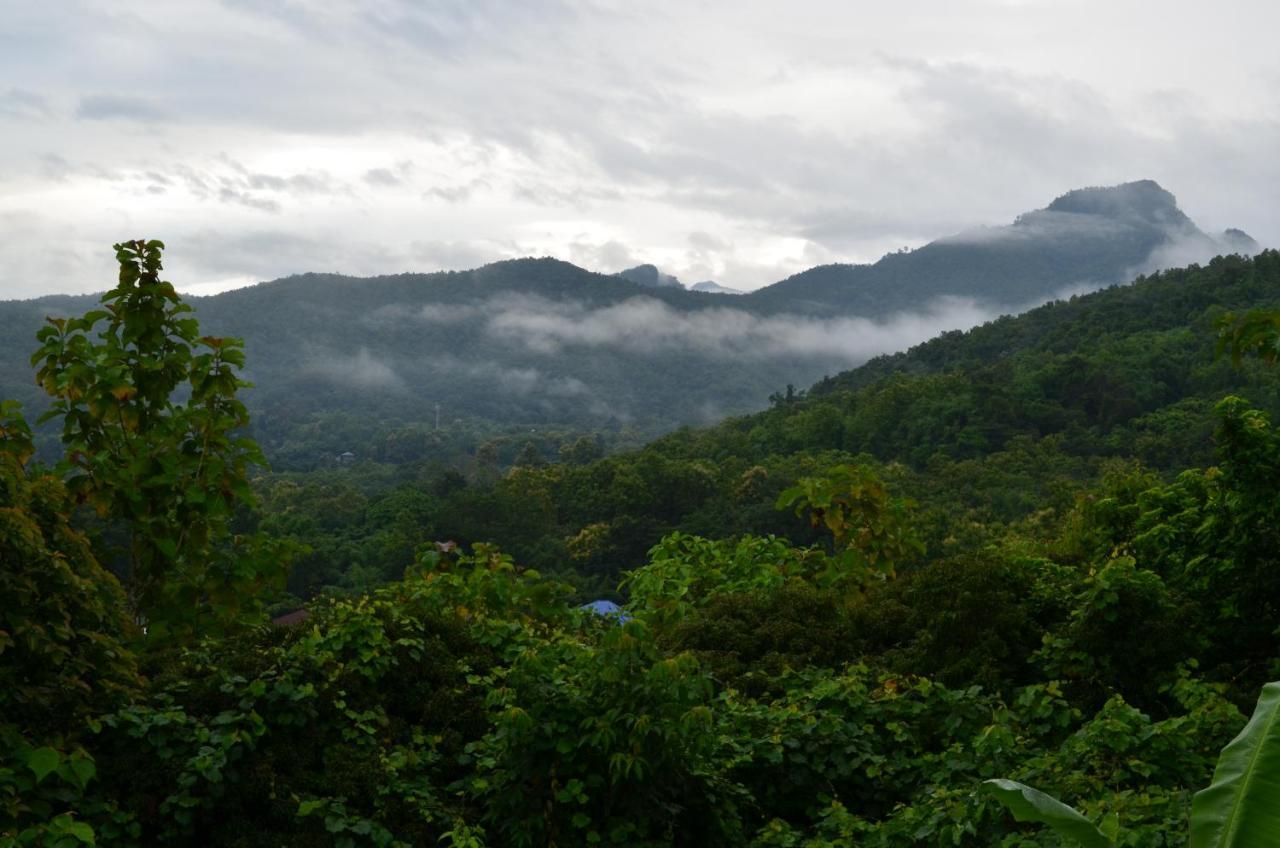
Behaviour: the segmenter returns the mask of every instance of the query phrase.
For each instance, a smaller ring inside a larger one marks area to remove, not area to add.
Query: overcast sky
[[[256,0],[132,2],[0,0],[0,298],[95,290],[111,285],[112,242],[141,235],[166,240],[169,275],[183,290],[205,292],[309,270],[370,274],[467,268],[508,256],[553,255],[602,272],[650,261],[683,278],[753,289],[820,262],[863,261],[976,224],[1001,224],[1073,187],[1154,177],[1207,229],[1242,227],[1266,245],[1280,244],[1280,50],[1280,4],[1265,0],[910,0],[867,2],[432,0]]]

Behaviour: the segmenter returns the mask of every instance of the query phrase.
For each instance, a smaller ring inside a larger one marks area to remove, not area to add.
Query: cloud
[[[305,373],[324,378],[348,387],[361,389],[403,390],[406,384],[390,365],[376,358],[365,348],[361,348],[353,357],[330,354],[322,354],[311,357],[308,365],[304,366]]]
[[[0,93],[0,116],[28,119],[35,118],[51,118],[52,112],[45,98],[37,93],[11,86],[9,89]]]
[[[415,240],[409,243],[404,267],[429,271],[471,269],[499,260],[519,256],[523,252],[513,243],[503,243],[480,240]]]
[[[75,113],[77,118],[88,120],[125,120],[145,122],[153,122],[171,119],[171,114],[153,102],[144,98],[111,94],[86,95],[80,99]]]
[[[1229,244],[1201,233],[1193,233],[1172,239],[1168,242],[1156,248],[1144,263],[1132,270],[1129,276],[1135,276],[1195,264],[1204,264],[1217,255],[1239,252],[1239,246]]]
[[[277,200],[258,196],[227,186],[222,186],[213,196],[220,202],[240,205],[249,208],[270,213],[278,213],[281,209],[281,205]]]
[[[41,159],[43,174],[52,181],[61,182],[66,180],[75,170],[71,163],[62,156],[52,153],[47,153]]]
[[[483,315],[486,307],[482,305],[470,304],[459,304],[436,303],[424,305],[415,315],[419,321],[431,324],[453,324],[471,320]]]
[[[462,376],[474,383],[490,386],[501,395],[511,395],[534,401],[546,411],[553,412],[562,408],[565,401],[572,401],[576,407],[598,418],[615,418],[621,421],[631,421],[631,414],[612,406],[596,395],[588,385],[578,378],[551,374],[534,367],[514,367],[483,359],[467,359],[446,356],[433,358],[423,366],[436,372],[455,377]]]
[[[259,173],[245,174],[245,181],[250,189],[279,192],[316,193],[332,192],[333,182],[329,175],[322,173],[313,173],[295,174],[287,176]]]
[[[577,378],[549,375],[535,368],[511,368],[491,362],[471,363],[454,359],[434,365],[437,370],[447,370],[453,373],[462,373],[474,379],[494,382],[503,392],[525,397],[539,393],[554,398],[580,398],[591,394],[587,385]]]
[[[997,317],[997,312],[964,299],[941,298],[915,313],[896,315],[882,322],[858,318],[820,319],[790,315],[760,315],[735,307],[706,308],[692,311],[674,309],[658,299],[639,296],[606,307],[592,307],[576,301],[562,301],[508,292],[477,303],[435,303],[417,307],[391,305],[365,318],[368,323],[398,327],[414,323],[431,325],[475,325],[494,342],[542,356],[560,355],[606,348],[642,355],[687,352],[740,361],[793,358],[845,366],[860,364],[873,356],[909,347],[948,329],[967,328]],[[508,372],[504,388],[513,390],[527,383],[539,383],[545,379],[533,372]],[[450,369],[470,368],[463,362],[447,364]],[[577,391],[563,385],[558,392]]]
[[[484,185],[483,181],[473,181],[463,185],[441,186],[432,186],[424,191],[424,197],[438,199],[450,204],[454,204],[467,201],[476,189]]]
[[[568,259],[573,263],[586,268],[608,273],[620,271],[642,264],[629,247],[617,240],[612,239],[601,243],[594,243],[587,240],[576,240],[568,246]]]
[[[1057,239],[1064,238],[1080,240],[1115,237],[1117,233],[1130,225],[1121,219],[1096,215],[1041,210],[1021,216],[1013,226],[981,227],[969,228],[939,240],[949,244],[993,244],[1015,242],[1032,242],[1043,239]]]
[[[146,191],[155,192],[157,187],[161,189],[181,188],[189,198],[196,201],[221,203],[274,214],[282,211],[287,203],[304,202],[312,198],[351,195],[350,187],[322,169],[277,173],[251,169],[239,161],[223,154],[198,164],[181,163],[169,166],[158,165],[124,171],[121,177],[144,185]]]
[[[381,187],[399,186],[402,182],[401,178],[391,170],[386,168],[374,168],[365,172],[364,177],[365,182],[372,186]]]
[[[678,310],[655,298],[639,296],[608,306],[593,307],[582,303],[505,292],[473,303],[388,304],[361,319],[367,328],[404,334],[419,326],[422,332],[437,333],[447,326],[467,343],[456,357],[437,357],[414,365],[487,385],[502,393],[549,401],[572,398],[587,406],[603,402],[588,383],[556,372],[566,358],[591,357],[595,352],[608,351],[645,357],[690,354],[738,363],[788,360],[805,373],[852,367],[880,354],[901,350],[952,329],[966,329],[998,317],[999,312],[963,299],[941,298],[912,313],[898,314],[880,322],[857,318],[822,319],[791,315],[760,315],[736,306]],[[520,361],[523,352],[529,363],[521,367],[501,366],[485,358],[485,350],[501,350],[508,361]],[[618,414],[606,405],[597,410],[600,415]]]

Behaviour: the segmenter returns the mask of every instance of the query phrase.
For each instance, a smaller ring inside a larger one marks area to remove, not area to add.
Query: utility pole
[[[439,431],[440,421],[440,404],[436,402],[435,407],[435,430]]]

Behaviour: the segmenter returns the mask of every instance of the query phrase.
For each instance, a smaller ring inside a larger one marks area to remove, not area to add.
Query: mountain
[[[689,290],[694,291],[718,294],[735,295],[741,295],[746,293],[741,290],[721,285],[712,281],[703,281],[689,285]]]
[[[685,288],[676,277],[663,273],[655,266],[651,264],[643,264],[617,273],[616,276],[647,288]]]
[[[676,277],[662,272],[653,264],[642,264],[613,275],[648,288],[686,288],[690,291],[717,294],[739,295],[745,293],[740,290],[720,285],[712,281],[702,281],[686,286]]]
[[[471,271],[358,278],[329,274],[303,274],[213,296],[188,298],[205,333],[244,338],[247,358],[246,378],[256,385],[245,393],[259,439],[274,457],[302,429],[350,430],[338,449],[360,452],[371,430],[436,420],[437,408],[446,429],[458,422],[485,422],[529,428],[614,429],[650,436],[686,423],[706,423],[761,407],[769,395],[791,382],[809,382],[849,364],[847,354],[786,342],[784,325],[760,324],[767,318],[743,312],[738,321],[724,321],[723,296],[689,291],[678,285],[649,286],[622,277],[596,274],[555,259],[520,259],[496,263]],[[19,399],[33,413],[47,406],[27,362],[45,315],[78,315],[90,309],[95,297],[56,297],[0,303],[0,397]],[[339,417],[319,425],[317,415]]]
[[[1175,197],[1152,180],[1143,180],[1111,187],[1079,189],[1060,196],[1043,209],[1023,214],[1008,226],[974,228],[910,251],[890,254],[871,265],[829,265],[816,267],[749,294],[746,299],[754,305],[817,314],[855,314],[874,318],[920,310],[931,301],[944,297],[968,298],[984,306],[1014,311],[1041,303],[1067,292],[1093,289],[1130,280],[1143,272],[1200,262],[1222,253],[1254,254],[1260,246],[1241,230],[1229,230],[1216,238],[1203,232],[1178,208]]]
[[[606,429],[641,437],[756,410],[787,385],[806,385],[884,352],[906,348],[943,330],[966,327],[997,314],[1045,301],[1064,288],[1128,281],[1134,271],[1223,252],[1254,253],[1257,243],[1237,229],[1211,238],[1180,212],[1173,196],[1149,180],[1116,187],[1073,191],[1003,227],[974,229],[865,266],[822,266],[732,300],[701,282],[693,292],[651,264],[605,276],[550,258],[509,260],[469,271],[362,278],[308,273],[191,301],[205,332],[244,338],[252,389],[245,394],[259,439],[277,460],[300,432],[325,435],[341,451],[359,451],[374,431],[472,422],[517,429]],[[0,303],[0,397],[18,399],[34,413],[47,406],[27,362],[44,316],[82,314],[95,298],[62,296]],[[981,306],[936,310],[897,322],[893,313],[922,310],[944,295],[969,299]]]

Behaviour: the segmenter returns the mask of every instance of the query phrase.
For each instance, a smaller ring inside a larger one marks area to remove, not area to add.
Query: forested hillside
[[[373,464],[302,477],[287,476],[262,481],[274,528],[314,547],[294,569],[293,588],[304,593],[326,584],[341,584],[354,567],[361,580],[395,578],[419,537],[495,541],[536,567],[568,574],[598,588],[643,560],[649,547],[671,530],[704,534],[779,533],[800,543],[813,540],[801,523],[771,509],[778,493],[801,476],[858,456],[874,462],[922,505],[917,521],[933,555],[978,548],[1010,523],[1044,510],[1069,506],[1079,487],[1131,461],[1164,476],[1212,462],[1216,402],[1238,392],[1272,414],[1280,409],[1280,386],[1269,370],[1216,358],[1214,322],[1227,312],[1280,306],[1280,255],[1270,250],[1252,259],[1224,256],[1206,266],[1170,271],[935,339],[901,354],[883,357],[815,385],[810,392],[776,396],[771,409],[702,429],[686,429],[657,440],[639,452],[547,465],[535,456],[470,478],[402,468],[399,484],[392,470]]]
[[[401,443],[419,442],[418,456],[450,457],[486,435],[540,428],[600,429],[615,438],[632,430],[653,435],[679,423],[704,422],[757,407],[769,393],[799,378],[814,379],[848,361],[844,353],[778,348],[744,353],[754,339],[697,338],[695,329],[725,320],[717,312],[727,298],[675,288],[652,289],[620,278],[591,273],[561,261],[528,259],[494,264],[475,271],[363,279],[311,273],[191,301],[209,331],[245,337],[255,432],[273,457],[288,466],[309,467],[349,450],[365,457],[399,430]],[[42,402],[28,375],[26,343],[48,314],[74,314],[88,309],[93,298],[0,302],[4,394],[38,407]]]
[[[842,848],[846,846],[1259,846],[1280,830],[1280,678],[1280,434],[1266,413],[1230,390],[1270,399],[1280,379],[1280,310],[1257,309],[1280,294],[1280,254],[1221,259],[942,340],[710,431],[678,433],[640,452],[569,466],[518,465],[492,484],[448,477],[406,485],[380,502],[380,523],[417,536],[412,550],[378,549],[365,587],[331,590],[274,622],[264,612],[286,601],[286,573],[315,567],[298,541],[349,503],[337,474],[256,478],[264,465],[240,397],[245,353],[239,340],[207,336],[161,273],[160,242],[119,244],[120,281],[100,310],[47,324],[32,345],[66,453],[56,468],[34,462],[30,428],[14,403],[0,406],[0,842],[13,845],[454,846],[612,845]],[[939,379],[986,388],[955,393],[957,414],[867,427],[900,408],[900,385]],[[1105,361],[1109,378],[1135,386],[1157,366],[1152,350],[1172,361],[1166,384],[1118,413],[1091,394],[1099,382],[1061,380]],[[561,576],[618,574],[618,615],[585,610]],[[1003,393],[1040,401],[999,428],[979,410]],[[460,547],[422,524],[450,511],[478,524]],[[604,556],[624,519],[648,551]],[[530,559],[563,557],[555,577],[527,567]],[[1173,406],[1181,412],[1148,427],[1135,424]],[[1180,468],[1183,457],[1204,456],[1208,467]],[[557,552],[554,534],[582,526]],[[506,535],[516,556],[488,542]],[[981,439],[960,436],[977,420]],[[759,533],[772,520],[786,535]]]

